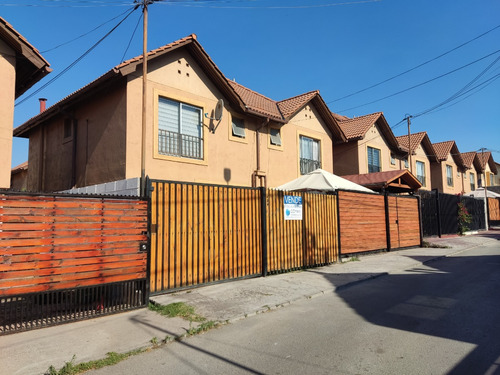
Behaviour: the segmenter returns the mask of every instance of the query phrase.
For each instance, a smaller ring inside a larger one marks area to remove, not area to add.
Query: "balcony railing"
[[[319,168],[321,168],[321,161],[319,160],[314,160],[302,158],[300,158],[300,172],[302,175],[313,171]]]
[[[159,153],[163,155],[176,156],[197,159],[203,159],[203,139],[198,137],[178,133],[160,129],[159,132],[159,138],[158,142],[159,148]]]

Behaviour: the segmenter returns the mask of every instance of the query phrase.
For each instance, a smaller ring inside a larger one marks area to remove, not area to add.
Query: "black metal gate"
[[[435,190],[432,191],[421,191],[417,193],[421,198],[421,212],[423,233],[424,237],[435,236],[440,236],[443,234],[454,234],[458,233],[458,205],[461,201],[465,206],[472,217],[472,221],[469,225],[469,230],[475,230],[486,229],[485,222],[484,200],[471,197],[439,193]]]

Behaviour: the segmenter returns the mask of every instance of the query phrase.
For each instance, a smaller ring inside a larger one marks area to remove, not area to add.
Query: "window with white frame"
[[[381,171],[381,163],[380,150],[372,147],[367,146],[368,169],[368,173],[379,172]]]
[[[425,163],[420,161],[416,161],[416,169],[417,179],[419,180],[423,187],[427,186],[426,185],[425,167]]]
[[[244,120],[239,118],[233,117],[232,120],[232,135],[241,138],[245,138],[245,131]]]
[[[449,186],[453,186],[453,170],[452,166],[448,165],[446,165],[447,184]]]
[[[300,172],[302,175],[308,173],[321,167],[321,158],[320,141],[315,139],[300,135],[299,139],[300,145]]]
[[[271,127],[270,130],[270,141],[271,145],[277,146],[281,146],[282,144],[281,138],[280,129]]]
[[[409,168],[409,164],[408,159],[407,157],[404,161],[404,166],[407,170]]]
[[[203,159],[203,136],[202,109],[194,106],[162,97],[159,97],[158,108],[158,152],[162,155],[176,156],[195,159]]]
[[[474,173],[470,173],[470,185],[471,191],[474,191],[475,189],[475,175]]]

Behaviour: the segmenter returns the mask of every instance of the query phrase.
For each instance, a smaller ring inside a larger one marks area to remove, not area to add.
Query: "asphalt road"
[[[114,366],[95,371],[89,374],[334,374],[500,374],[500,244],[478,248],[416,268],[368,281],[343,290],[339,293],[322,296],[243,320],[183,341],[171,343],[150,352],[133,357]]]

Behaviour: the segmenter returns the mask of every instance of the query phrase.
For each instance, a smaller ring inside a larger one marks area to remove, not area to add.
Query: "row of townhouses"
[[[146,176],[156,179],[243,186],[259,186],[276,187],[318,168],[331,172],[377,191],[410,192],[419,189],[435,189],[452,194],[467,193],[482,185],[500,185],[499,176],[500,165],[495,163],[490,152],[460,152],[454,141],[432,143],[426,131],[396,138],[382,112],[351,118],[332,113],[317,90],[279,101],[275,101],[225,77],[198,41],[195,34],[148,52],[147,90],[144,108],[142,94],[142,55],[124,62],[53,105],[46,107],[45,100],[40,100],[40,113],[13,130],[13,136],[30,139],[28,161],[8,172],[2,171],[2,187],[28,191],[53,192]],[[51,71],[48,62],[9,24],[0,17],[0,85],[9,89],[0,93],[1,151],[5,161],[10,160],[14,100]],[[143,107],[146,119],[144,130],[142,124]]]

